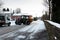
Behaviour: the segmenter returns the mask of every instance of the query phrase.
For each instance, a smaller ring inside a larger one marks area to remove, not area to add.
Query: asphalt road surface
[[[14,31],[22,28],[26,26],[24,25],[11,25],[13,26],[3,27],[1,25],[0,30],[0,35],[1,35]]]
[[[43,21],[39,20],[35,21],[34,21],[29,25],[24,25],[26,26],[21,25],[19,26],[23,26],[23,27],[19,29],[12,32],[8,33],[5,34],[0,36],[0,40],[48,40],[48,35]],[[17,26],[17,25],[16,24],[16,26]],[[11,26],[11,28],[12,28],[12,27]]]

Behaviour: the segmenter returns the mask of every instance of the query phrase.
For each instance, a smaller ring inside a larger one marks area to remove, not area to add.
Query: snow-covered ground
[[[55,26],[59,28],[60,28],[60,24],[47,20],[46,21]]]
[[[33,32],[27,37],[31,39],[32,38],[34,38],[34,36],[32,36],[36,34],[34,33],[43,32],[41,31],[46,30],[45,26],[43,21],[39,20],[35,21],[33,21],[30,25],[23,28],[18,31],[23,32]]]
[[[20,31],[22,31],[33,32],[33,31],[36,32],[43,30],[46,30],[45,26],[43,21],[39,20],[35,21],[34,21],[29,25],[19,30]]]
[[[46,30],[44,23],[42,20],[33,21],[30,25],[28,25],[23,28],[22,28],[16,31],[15,33],[10,33],[6,36],[6,38],[12,37],[11,38],[15,36],[16,38],[14,38],[14,40],[20,40],[21,38],[24,39],[25,37],[26,39],[31,39],[35,37],[33,35],[35,35],[35,33],[42,32],[43,30]],[[28,37],[26,38],[26,34],[29,34],[29,35],[27,35]],[[12,22],[13,25],[14,21]],[[24,35],[21,35],[24,34]],[[14,24],[14,25],[16,25]],[[23,33],[21,34],[21,33]],[[27,33],[25,34],[25,33]],[[30,33],[30,34],[29,33]],[[18,35],[18,36],[17,36]],[[3,37],[4,38],[4,37]]]
[[[14,19],[13,21],[9,21],[11,22],[11,26],[14,25],[16,25]]]

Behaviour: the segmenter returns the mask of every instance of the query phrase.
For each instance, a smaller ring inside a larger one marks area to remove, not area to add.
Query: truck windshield
[[[5,20],[4,16],[0,16],[0,20]]]

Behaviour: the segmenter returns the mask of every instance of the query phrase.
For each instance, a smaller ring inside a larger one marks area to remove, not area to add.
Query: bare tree
[[[0,9],[2,7],[3,3],[3,2],[4,1],[0,0]]]
[[[19,8],[17,8],[16,11],[16,13],[21,13],[21,9]]]
[[[49,0],[43,0],[43,4],[45,7],[49,7]]]
[[[49,20],[52,20],[52,0],[43,0],[43,5],[49,9],[48,13],[49,11],[48,15],[49,13],[48,17],[49,15]]]

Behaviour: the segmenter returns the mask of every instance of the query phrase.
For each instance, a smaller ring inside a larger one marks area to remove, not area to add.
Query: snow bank
[[[46,21],[55,26],[59,28],[60,28],[60,24],[47,20]]]

